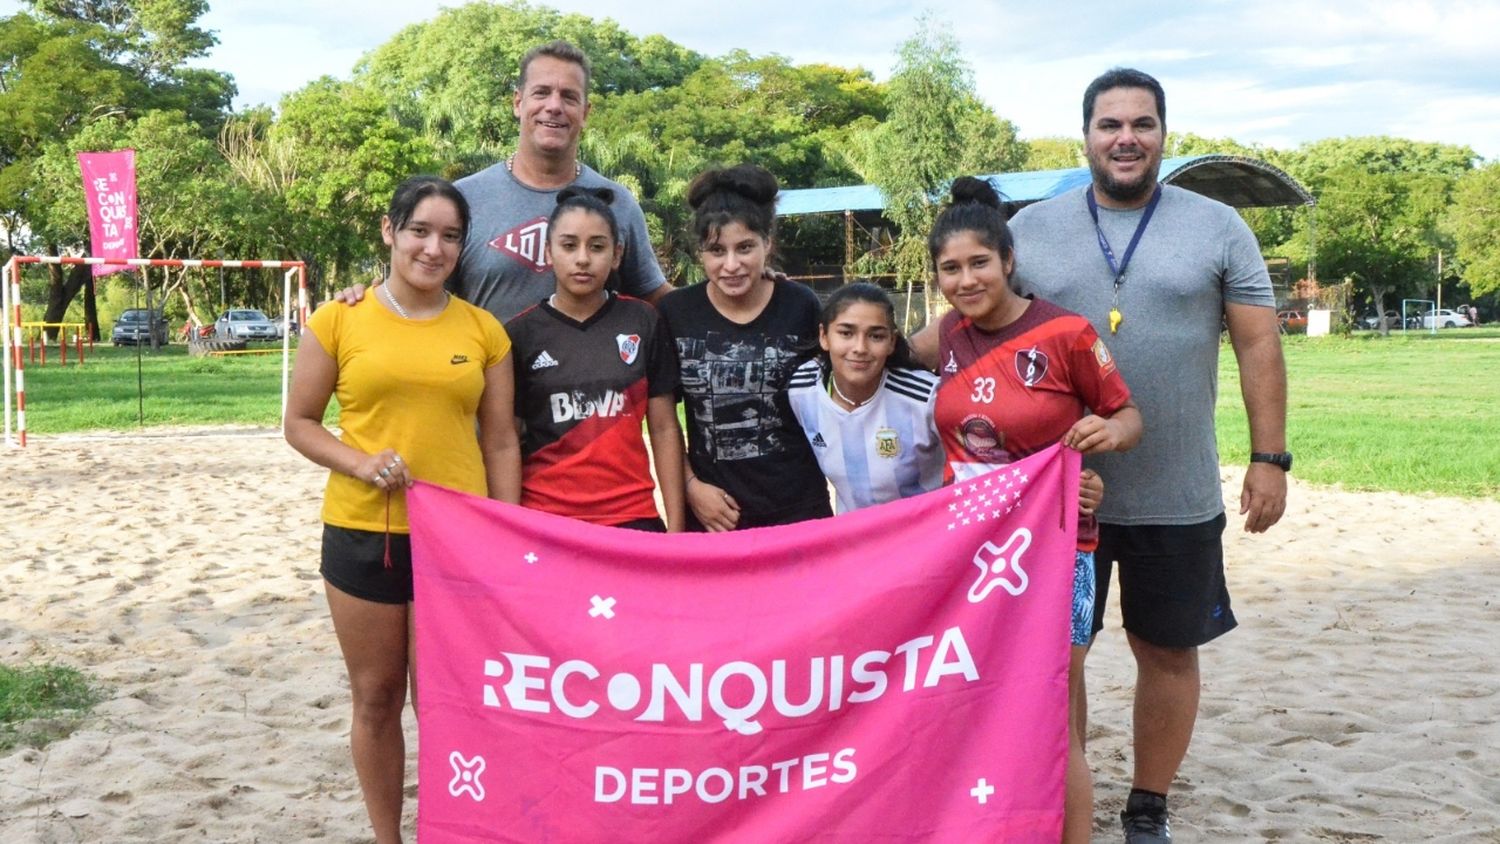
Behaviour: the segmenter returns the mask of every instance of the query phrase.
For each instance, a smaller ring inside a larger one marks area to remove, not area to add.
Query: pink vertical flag
[[[127,149],[113,152],[78,152],[89,219],[92,256],[110,259],[129,259],[138,257],[137,199],[135,173],[135,150]],[[93,275],[97,277],[131,269],[127,264],[101,264],[93,266]]]
[[[418,483],[408,497],[413,536],[419,719],[419,832],[423,841],[807,841],[1056,842],[1061,834],[1066,755],[1067,674],[1079,462],[1077,453],[1055,447],[986,475],[907,500],[808,523],[725,534],[665,535],[599,527]]]

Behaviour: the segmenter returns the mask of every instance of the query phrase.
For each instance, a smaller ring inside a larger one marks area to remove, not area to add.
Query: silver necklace
[[[515,154],[513,153],[504,160],[504,162],[507,172],[513,174],[513,165]],[[581,174],[581,163],[575,160],[575,171],[574,178],[577,179]]]
[[[389,288],[389,283],[380,286],[380,289],[384,294],[387,301],[397,313],[400,316],[404,319],[410,319],[408,313],[396,299]]]
[[[395,297],[389,288],[389,282],[379,286],[379,288],[384,294],[387,301],[399,316],[408,320],[413,319]],[[451,295],[448,291],[444,290],[444,307]]]
[[[874,399],[874,394],[864,400],[856,401],[849,398],[842,392],[838,385],[836,375],[830,372],[829,381],[834,391],[841,400],[852,407],[850,409],[856,409]]]

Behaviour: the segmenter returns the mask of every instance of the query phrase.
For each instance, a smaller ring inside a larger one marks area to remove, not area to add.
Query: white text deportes
[[[677,798],[691,793],[704,803],[719,803],[731,798],[745,800],[752,796],[765,797],[769,793],[784,794],[796,789],[809,790],[831,784],[847,784],[855,778],[857,769],[853,761],[855,748],[844,748],[835,754],[816,753],[768,765],[746,765],[738,767],[738,774],[721,767],[707,768],[695,777],[691,771],[679,768],[631,768],[628,773],[608,765],[595,768],[595,802],[610,803],[619,801],[628,794],[630,803],[638,805],[672,805]]]

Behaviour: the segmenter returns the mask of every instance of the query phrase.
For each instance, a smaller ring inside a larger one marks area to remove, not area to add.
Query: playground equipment
[[[59,364],[66,366],[68,359],[68,329],[73,329],[72,342],[76,350],[75,355],[77,363],[82,364],[85,359],[85,335],[89,353],[93,351],[93,339],[87,323],[61,322],[57,323],[39,322],[22,322],[21,326],[23,335],[26,342],[28,363],[47,364],[47,350],[46,329],[58,329]]]
[[[0,344],[3,349],[4,437],[6,445],[26,446],[24,371],[26,360],[21,351],[25,338],[23,333],[30,324],[23,322],[21,314],[21,268],[29,264],[94,265],[105,264],[141,267],[257,269],[284,269],[283,283],[284,303],[292,302],[292,278],[297,278],[297,305],[298,325],[305,325],[308,314],[305,265],[299,261],[162,259],[107,259],[93,257],[15,256],[5,265],[5,272],[0,284]],[[290,360],[290,325],[291,307],[286,307],[282,319],[282,416],[284,420],[289,386]],[[12,388],[14,392],[15,413],[12,417]]]

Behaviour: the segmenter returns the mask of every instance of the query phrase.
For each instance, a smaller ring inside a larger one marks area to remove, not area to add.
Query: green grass
[[[1500,495],[1500,328],[1483,327],[1381,337],[1376,332],[1357,332],[1353,337],[1287,337],[1284,344],[1289,380],[1288,440],[1295,457],[1294,475],[1305,480],[1357,489],[1483,497]],[[1225,462],[1245,463],[1248,453],[1248,435],[1233,353],[1226,345],[1221,355],[1218,423],[1220,454]]]
[[[97,702],[103,699],[103,690],[88,677],[75,669],[54,664],[14,668],[0,664],[0,752],[21,745],[39,747],[70,734]]]
[[[1500,494],[1500,327],[1381,335],[1362,331],[1349,338],[1289,336],[1284,342],[1289,374],[1289,445],[1296,455],[1297,478],[1354,489],[1482,497]],[[142,355],[145,425],[277,425],[280,399],[280,356],[194,359],[180,345]],[[27,371],[28,429],[39,434],[106,429],[127,430],[138,427],[135,350],[100,347],[83,366],[30,366]],[[1218,416],[1220,451],[1225,462],[1245,462],[1249,444],[1234,357],[1227,345],[1222,352]],[[337,418],[332,402],[327,419]]]
[[[138,390],[136,349],[97,346],[81,366],[71,360],[65,368],[57,363],[56,349],[49,349],[48,365],[28,364],[26,369],[27,433],[42,434],[96,430],[127,430],[139,427],[142,411],[145,425],[255,425],[274,426],[280,423],[281,357],[278,344],[276,354],[196,358],[188,356],[184,345],[173,345],[155,351],[142,347]],[[257,343],[250,348],[271,348]]]

